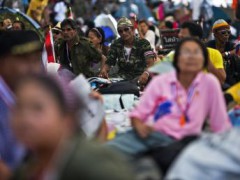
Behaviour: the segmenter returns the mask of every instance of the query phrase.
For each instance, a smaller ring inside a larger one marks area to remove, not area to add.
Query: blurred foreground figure
[[[218,134],[211,134],[205,135],[201,138],[189,146],[180,156],[171,168],[167,175],[166,180],[174,180],[178,179],[185,180],[201,179],[208,180],[236,180],[240,179],[240,174],[239,170],[240,166],[240,153],[239,155],[240,142],[238,138],[240,134],[239,128],[234,128],[229,131],[224,133]]]
[[[73,180],[82,179],[96,180],[101,179],[127,180],[132,178],[131,173],[122,159],[107,149],[100,146],[84,140],[82,133],[78,128],[78,113],[82,106],[82,102],[67,85],[51,77],[43,75],[31,75],[21,80],[18,85],[16,91],[17,102],[13,110],[13,116],[12,123],[14,131],[19,140],[32,152],[28,161],[19,168],[13,179],[26,179],[24,180],[37,179],[62,180],[69,179]]]
[[[5,31],[0,33],[0,179],[3,180],[16,168],[23,158],[24,154],[24,149],[16,142],[15,138],[12,133],[10,126],[9,117],[9,112],[15,102],[14,94],[16,82],[18,82],[20,76],[27,74],[31,72],[38,73],[42,72],[41,65],[41,59],[38,57],[41,57],[41,46],[38,35],[33,31]]]

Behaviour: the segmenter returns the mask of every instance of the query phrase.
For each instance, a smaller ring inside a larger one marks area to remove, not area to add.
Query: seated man
[[[97,63],[101,61],[102,65],[104,60],[105,62],[105,57],[100,54],[87,39],[79,37],[78,35],[77,26],[76,22],[70,19],[65,19],[61,24],[61,28],[63,37],[63,41],[60,44],[56,54],[59,55],[59,60],[62,68],[65,68],[73,72],[76,76],[80,74],[81,73],[85,75],[87,77],[91,77],[95,74],[91,71],[91,66],[93,63]]]
[[[217,50],[221,53],[224,60],[224,65],[226,73],[226,78],[225,87],[223,88],[227,88],[233,85],[239,81],[239,69],[237,63],[237,57],[235,54],[235,47],[234,43],[230,42],[229,38],[230,38],[231,33],[230,29],[230,25],[225,21],[223,19],[219,19],[213,24],[213,28],[212,29],[215,39],[208,42],[208,46]]]
[[[107,58],[107,60],[101,71],[100,76],[104,77],[108,77],[108,73],[111,67],[117,64],[119,68],[119,76],[127,80],[134,80],[141,85],[145,85],[147,83],[149,76],[148,72],[146,71],[147,65],[145,60],[144,53],[151,50],[150,44],[147,40],[136,37],[135,34],[133,25],[129,19],[122,17],[118,22],[118,31],[120,38],[115,41],[111,46]]]

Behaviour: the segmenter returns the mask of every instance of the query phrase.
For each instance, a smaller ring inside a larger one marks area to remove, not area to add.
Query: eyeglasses
[[[126,27],[123,29],[118,29],[118,33],[121,34],[124,32],[128,32],[131,28],[130,27]]]
[[[228,34],[229,36],[231,33],[231,31],[229,30],[221,30],[217,32],[221,33],[220,34],[224,35]]]

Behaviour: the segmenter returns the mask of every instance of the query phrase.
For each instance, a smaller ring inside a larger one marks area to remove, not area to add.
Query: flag
[[[47,31],[47,33],[45,37],[44,49],[43,50],[42,57],[44,66],[47,67],[47,63],[52,63],[56,62],[55,59],[55,55],[54,44],[52,30],[50,26],[48,33]]]
[[[69,7],[69,13],[68,18],[73,20],[74,18],[73,13],[71,7]]]

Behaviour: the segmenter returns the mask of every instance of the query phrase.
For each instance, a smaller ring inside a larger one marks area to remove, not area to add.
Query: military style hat
[[[27,54],[32,52],[37,51],[42,49],[42,45],[40,41],[40,39],[38,35],[35,31],[29,30],[23,31],[25,30],[21,31],[1,31],[0,34],[0,57],[10,54],[13,55],[20,55]]]
[[[127,26],[131,26],[132,28],[133,25],[131,21],[127,18],[126,17],[122,17],[121,20],[120,18],[117,24],[117,28]]]

